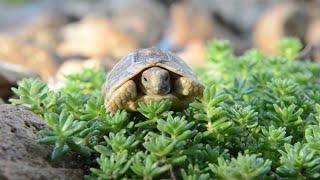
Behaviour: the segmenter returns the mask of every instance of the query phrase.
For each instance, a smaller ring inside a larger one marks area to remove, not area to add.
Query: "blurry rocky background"
[[[127,54],[139,48],[154,46],[175,52],[194,68],[203,66],[205,59],[205,46],[210,39],[224,39],[229,41],[235,50],[235,55],[241,55],[246,49],[254,47],[270,55],[277,55],[277,47],[280,39],[287,37],[296,37],[303,41],[308,59],[315,61],[320,58],[320,0],[213,0],[0,0],[0,97],[5,103],[11,95],[10,88],[23,78],[34,77],[39,77],[49,82],[55,89],[62,85],[66,75],[80,72],[87,68],[102,68],[109,70],[120,59]]]
[[[107,72],[121,58],[136,49],[153,46],[172,51],[182,57],[194,69],[205,65],[205,47],[210,39],[224,39],[229,41],[235,50],[235,55],[241,55],[247,48],[257,48],[269,55],[277,55],[277,47],[280,39],[287,37],[297,37],[304,43],[304,51],[308,58],[313,61],[320,60],[320,0],[199,0],[0,0],[0,179],[80,179],[84,172],[78,168],[82,165],[76,159],[72,159],[54,164],[48,161],[50,152],[35,142],[39,129],[46,128],[44,123],[34,114],[22,108],[5,104],[12,95],[11,90],[21,78],[40,78],[48,82],[52,88],[58,88],[62,86],[66,75],[78,73],[87,68],[99,69],[104,68]]]

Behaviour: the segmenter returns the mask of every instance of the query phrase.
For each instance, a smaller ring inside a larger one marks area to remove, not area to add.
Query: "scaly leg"
[[[131,111],[135,111],[134,101],[136,100],[137,96],[137,90],[135,82],[132,80],[130,80],[124,84],[112,94],[110,98],[106,100],[105,104],[107,111],[114,113],[115,112],[120,109],[125,109]]]
[[[202,97],[203,89],[204,91],[204,87],[203,85],[192,80],[186,77],[180,77],[175,81],[174,86],[174,90],[177,95],[185,97]]]

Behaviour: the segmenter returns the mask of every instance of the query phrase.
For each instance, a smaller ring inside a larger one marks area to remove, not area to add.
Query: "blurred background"
[[[40,77],[56,88],[63,84],[64,76],[82,71],[87,68],[103,68],[108,71],[120,58],[137,49],[154,46],[175,52],[193,68],[205,66],[205,47],[209,40],[216,39],[223,39],[229,41],[233,47],[235,55],[240,55],[250,48],[256,48],[269,55],[277,55],[277,47],[280,40],[285,37],[297,37],[303,42],[306,58],[313,61],[320,60],[320,0],[208,0],[0,0],[0,104],[2,99],[6,100],[11,96],[10,88],[16,85],[19,80],[26,77]]]

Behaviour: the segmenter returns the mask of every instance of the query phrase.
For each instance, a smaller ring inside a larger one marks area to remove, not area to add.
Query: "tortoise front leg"
[[[204,91],[204,86],[201,84],[196,82],[189,78],[185,77],[179,77],[174,83],[174,92],[178,95],[185,97],[202,97],[203,89]]]
[[[120,109],[125,109],[131,111],[136,111],[136,106],[134,102],[136,100],[137,96],[137,88],[135,82],[132,80],[130,80],[124,84],[112,94],[112,95],[105,103],[106,110],[113,113]]]

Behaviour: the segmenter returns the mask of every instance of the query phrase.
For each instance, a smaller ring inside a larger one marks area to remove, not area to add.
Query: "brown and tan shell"
[[[145,69],[156,66],[161,67],[165,69],[178,75],[190,78],[194,81],[198,82],[198,81],[193,72],[191,68],[181,59],[179,57],[168,51],[164,51],[154,47],[151,48],[138,50],[126,56],[117,63],[107,76],[106,81],[104,88],[104,90],[107,100],[109,96],[123,84],[129,80],[133,78],[139,74]]]

